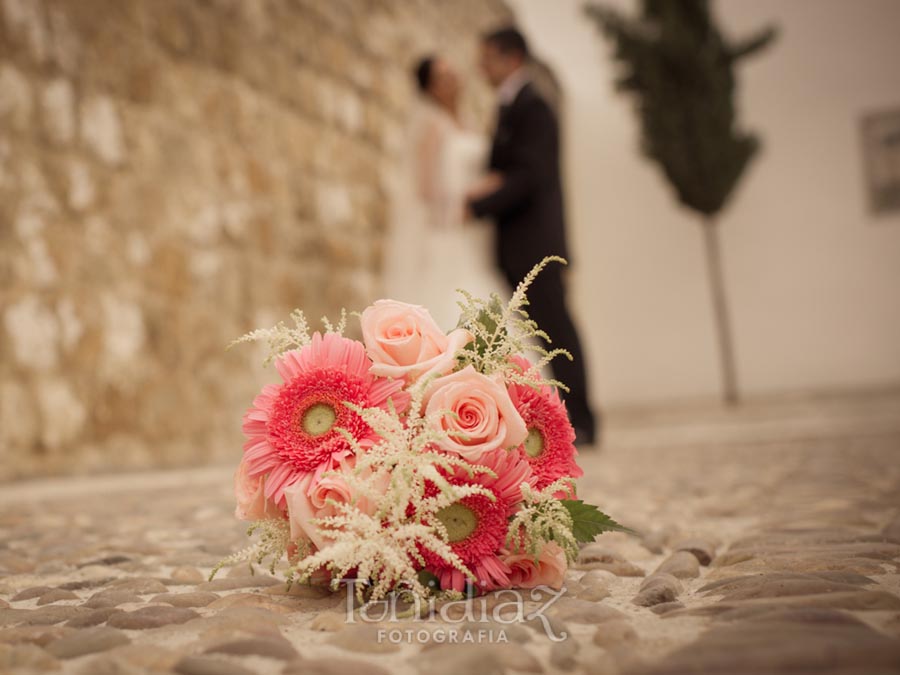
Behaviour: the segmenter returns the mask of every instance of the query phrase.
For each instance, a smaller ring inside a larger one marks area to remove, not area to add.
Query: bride
[[[439,325],[446,330],[455,327],[460,313],[457,301],[462,297],[455,291],[461,287],[479,298],[504,290],[504,283],[494,264],[493,227],[490,223],[468,220],[464,216],[464,197],[493,192],[499,185],[499,175],[485,173],[488,145],[487,137],[464,128],[459,115],[460,82],[457,73],[445,59],[435,56],[422,59],[415,70],[420,97],[409,131],[406,157],[393,192],[391,224],[385,258],[385,287],[389,298],[426,306]]]

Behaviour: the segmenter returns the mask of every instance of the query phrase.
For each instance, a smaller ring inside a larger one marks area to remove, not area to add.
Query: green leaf
[[[493,334],[498,331],[499,326],[494,317],[498,317],[502,315],[503,311],[503,306],[498,296],[494,295],[489,300],[487,307],[479,312],[473,322],[483,324],[486,333]],[[483,337],[479,336],[474,342],[468,344],[466,348],[474,351],[481,356],[484,356],[487,351],[491,346],[485,341]],[[468,327],[464,315],[459,320],[457,327],[462,328]],[[502,336],[506,334],[506,328],[504,327],[499,330],[498,336]]]
[[[635,531],[621,525],[610,517],[599,510],[596,506],[586,503],[581,500],[561,500],[562,504],[568,511],[573,521],[572,533],[576,540],[581,543],[592,542],[600,534],[607,531],[618,531],[637,535]]]

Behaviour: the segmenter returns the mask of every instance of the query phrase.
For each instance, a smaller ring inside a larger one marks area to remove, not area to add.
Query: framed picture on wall
[[[900,108],[871,114],[863,117],[861,126],[862,134],[863,153],[870,207],[874,214],[895,213],[900,212]]]

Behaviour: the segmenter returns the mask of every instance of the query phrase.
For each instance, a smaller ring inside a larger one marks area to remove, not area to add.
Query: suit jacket
[[[550,254],[568,257],[559,162],[559,134],[557,121],[549,105],[537,92],[530,82],[520,90],[513,103],[501,107],[490,156],[489,168],[504,174],[504,183],[496,192],[469,203],[474,216],[492,218],[497,226],[496,256],[499,267],[511,279],[520,279],[542,258]]]

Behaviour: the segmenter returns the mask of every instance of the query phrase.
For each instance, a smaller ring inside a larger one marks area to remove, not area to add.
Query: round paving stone
[[[183,675],[258,675],[254,671],[227,660],[196,656],[186,656],[176,663],[173,668],[173,672]]]
[[[127,644],[131,641],[124,632],[111,628],[102,626],[79,630],[56,641],[49,644],[46,649],[50,653],[60,659],[67,659],[108,650],[121,645]]]
[[[219,599],[221,597],[215,593],[203,592],[191,592],[187,593],[167,593],[154,596],[149,601],[153,603],[163,603],[178,607],[188,608],[199,607],[204,607]]]
[[[37,602],[37,606],[41,606],[65,600],[75,600],[80,599],[78,595],[71,591],[62,589],[53,589],[40,596]]]
[[[140,630],[154,628],[174,624],[181,624],[201,616],[193,610],[182,608],[162,606],[149,606],[140,608],[134,611],[112,615],[106,622],[110,626],[123,629]]]
[[[693,554],[686,551],[677,551],[659,565],[655,573],[662,573],[669,574],[677,578],[682,579],[695,578],[699,576],[699,561]]]
[[[282,637],[269,636],[240,639],[224,642],[213,646],[207,649],[206,653],[217,653],[241,656],[259,656],[286,661],[292,661],[298,658],[299,654],[290,642]]]

